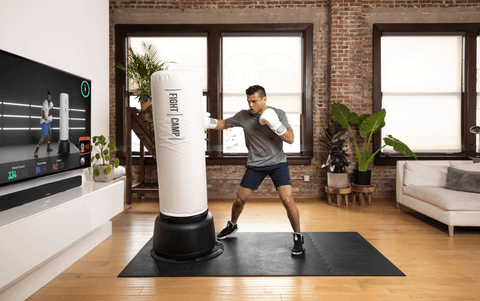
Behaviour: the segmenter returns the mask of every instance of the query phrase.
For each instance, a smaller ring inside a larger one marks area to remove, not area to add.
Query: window
[[[231,117],[240,110],[248,108],[245,93],[246,88],[254,84],[261,84],[267,92],[267,105],[280,108],[286,112],[289,122],[293,129],[296,137],[300,137],[300,120],[302,105],[302,36],[241,36],[235,35],[233,36],[223,36],[222,40],[223,52],[222,58],[223,74],[223,118]],[[223,132],[223,153],[243,153],[247,152],[242,128],[231,128]],[[284,151],[288,153],[300,153],[300,140],[296,139],[292,145],[284,142]]]
[[[313,76],[313,33],[312,24],[257,24],[225,25],[115,25],[116,65],[126,58],[126,49],[130,44],[135,49],[141,40],[146,40],[157,45],[163,60],[177,62],[169,68],[185,68],[198,70],[202,73],[204,81],[204,96],[206,110],[215,118],[226,119],[242,109],[248,108],[245,91],[250,85],[259,84],[265,87],[269,105],[284,109],[295,132],[295,143],[291,145],[285,144],[284,150],[289,154],[288,158],[289,164],[310,164],[313,152],[312,80]],[[209,131],[206,148],[208,156],[206,164],[245,164],[247,155],[242,130],[234,128],[226,131]],[[124,141],[124,117],[127,105],[136,105],[132,91],[129,91],[127,80],[121,70],[116,70],[116,131],[117,141]],[[116,157],[125,158],[125,147],[120,147]]]
[[[480,24],[374,24],[374,110],[387,109],[386,125],[374,139],[374,149],[379,148],[385,135],[391,135],[403,141],[420,157],[459,159],[473,155],[478,148],[478,140],[467,130],[478,121],[478,111],[476,85],[478,32]],[[402,154],[395,154],[393,148],[387,146],[375,160],[375,164],[394,164],[395,159],[404,158]]]

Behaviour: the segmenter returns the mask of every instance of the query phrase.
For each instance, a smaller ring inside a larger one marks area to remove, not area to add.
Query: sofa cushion
[[[449,189],[459,191],[464,191],[469,192],[480,193],[480,172],[470,171],[453,168],[454,167],[448,167],[447,181],[446,188]]]
[[[437,187],[406,186],[404,186],[402,190],[403,194],[413,197],[436,206],[444,210],[451,211],[480,211],[480,194],[476,193],[467,192],[450,190],[445,188]]]
[[[404,180],[404,186],[424,186],[445,187],[448,168],[448,165],[435,165],[422,162],[414,161],[408,161],[405,163]]]
[[[460,162],[451,162],[449,163],[451,167],[458,169],[469,171],[475,171],[480,172],[480,163],[473,163],[473,161],[462,161]]]

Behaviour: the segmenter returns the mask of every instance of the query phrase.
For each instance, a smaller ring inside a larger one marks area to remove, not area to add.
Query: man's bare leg
[[[245,205],[250,198],[254,191],[253,189],[245,188],[240,186],[237,192],[237,195],[235,200],[232,206],[231,219],[232,224],[236,224],[240,215],[242,212]]]
[[[293,190],[291,185],[286,185],[280,186],[278,188],[279,195],[286,210],[288,218],[290,222],[292,228],[295,233],[299,233],[301,232],[299,212],[295,204],[292,191]]]

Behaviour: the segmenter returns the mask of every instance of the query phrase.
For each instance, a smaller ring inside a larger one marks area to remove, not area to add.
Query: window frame
[[[223,110],[222,101],[221,42],[222,34],[229,33],[265,33],[266,35],[274,33],[301,33],[303,37],[303,49],[302,100],[301,137],[295,137],[300,140],[300,153],[288,154],[287,160],[291,165],[310,165],[313,157],[313,23],[276,23],[274,24],[139,24],[115,24],[115,66],[125,61],[127,42],[128,37],[174,35],[190,35],[207,34],[207,109],[213,117],[221,119]],[[115,103],[116,115],[115,128],[117,145],[120,144],[119,151],[115,154],[121,161],[125,160],[126,146],[125,138],[126,110],[128,103],[128,90],[126,76],[123,71],[115,67]],[[244,165],[247,161],[247,154],[222,154],[222,131],[209,131],[208,138],[208,155],[206,159],[207,165]],[[153,158],[146,159],[146,164],[155,164]]]
[[[471,134],[469,131],[470,126],[476,124],[476,111],[470,108],[476,108],[477,103],[476,78],[477,69],[476,68],[476,45],[477,37],[480,31],[480,23],[440,23],[434,24],[420,23],[414,23],[410,24],[373,24],[373,111],[378,113],[382,108],[381,73],[381,39],[383,32],[411,33],[413,35],[421,33],[425,33],[432,34],[457,32],[465,36],[465,61],[463,66],[464,74],[464,88],[461,95],[461,139],[462,151],[457,153],[423,153],[417,154],[419,160],[466,160],[470,157],[476,155],[475,145],[476,143],[476,135]],[[392,154],[390,155],[380,152],[375,156],[374,165],[396,165],[396,161],[401,160],[409,160],[413,159],[402,154]],[[374,151],[380,148],[382,144],[381,132],[374,135],[372,147]]]

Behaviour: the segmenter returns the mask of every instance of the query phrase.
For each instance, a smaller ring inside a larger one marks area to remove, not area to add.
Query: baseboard
[[[97,228],[68,247],[64,250],[60,252],[49,261],[44,264],[1,292],[0,295],[0,301],[7,301],[25,300],[48,283],[81,258],[106,239],[112,234],[112,223],[110,221],[105,224]]]

